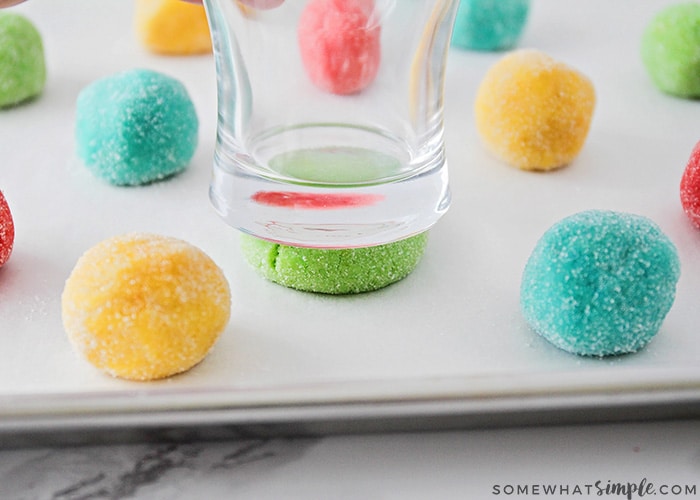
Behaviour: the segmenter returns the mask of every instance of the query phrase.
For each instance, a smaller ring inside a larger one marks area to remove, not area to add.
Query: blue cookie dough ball
[[[461,0],[458,9],[452,37],[452,45],[464,49],[488,51],[493,51],[509,49],[516,45],[521,35],[527,20],[531,0]]]
[[[137,69],[124,72],[95,81],[81,91],[77,99],[76,129],[77,154],[92,173],[114,185],[140,185],[167,178],[185,169],[196,149],[198,138],[198,120],[194,106],[184,86],[176,79],[154,71]]]
[[[675,246],[651,220],[641,216],[617,212],[592,210],[579,213],[559,221],[544,234],[535,247],[524,269],[520,291],[521,308],[527,322],[534,330],[556,346],[571,353],[594,356],[618,355],[639,350],[655,336],[674,301],[676,285],[680,275],[680,263]]]

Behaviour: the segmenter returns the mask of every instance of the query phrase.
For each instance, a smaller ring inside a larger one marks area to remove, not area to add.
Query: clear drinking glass
[[[323,248],[352,248],[389,243],[429,229],[448,210],[450,195],[443,137],[443,99],[445,64],[458,0],[204,0],[213,40],[218,86],[218,131],[210,195],[215,209],[228,224],[252,235],[290,245]]]

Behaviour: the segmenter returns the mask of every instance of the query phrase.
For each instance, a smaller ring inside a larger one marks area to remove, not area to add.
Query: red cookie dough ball
[[[700,228],[700,140],[694,148],[692,152],[682,177],[680,187],[680,196],[682,206],[688,218],[692,221],[694,225]]]
[[[12,251],[15,233],[14,230],[14,223],[8,204],[1,190],[0,193],[0,268],[8,260]]]
[[[310,0],[301,15],[298,30],[298,40],[303,63],[312,82],[322,89],[332,93],[341,95],[357,93],[369,85],[375,79],[380,63],[380,41],[381,29],[373,15],[374,0]]]

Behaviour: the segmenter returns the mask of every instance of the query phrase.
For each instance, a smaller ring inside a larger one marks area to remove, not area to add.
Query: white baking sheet
[[[386,402],[422,402],[420,413],[499,412],[498,401],[510,401],[499,410],[517,412],[536,396],[538,407],[562,408],[576,401],[606,409],[627,398],[687,406],[700,402],[700,306],[700,233],[686,220],[679,203],[678,182],[693,145],[700,139],[700,102],[671,98],[653,89],[639,58],[639,39],[646,23],[667,1],[610,2],[605,0],[534,0],[528,25],[520,46],[537,48],[580,69],[593,80],[599,101],[585,149],[571,166],[551,173],[524,173],[495,161],[480,145],[473,124],[472,108],[476,88],[487,68],[503,54],[451,51],[447,75],[447,142],[453,198],[452,209],[431,232],[427,253],[415,272],[403,281],[375,293],[346,297],[330,297],[297,292],[262,280],[241,260],[237,233],[219,220],[210,206],[207,193],[215,134],[216,102],[213,57],[166,57],[151,55],[140,46],[132,29],[133,3],[123,0],[31,0],[15,9],[34,21],[44,37],[49,76],[44,94],[34,102],[0,112],[0,184],[15,216],[16,238],[13,256],[0,271],[0,429],[11,430],[89,421],[88,417],[133,415],[113,424],[133,426],[188,413],[188,423],[204,423],[219,409],[277,408],[288,419],[295,419],[293,408],[304,407],[306,417],[333,407],[336,417],[351,416],[350,406],[361,403],[363,416],[380,415]],[[80,254],[102,239],[129,231],[145,231],[181,237],[205,250],[224,270],[233,288],[232,322],[207,359],[187,373],[162,382],[138,383],[115,380],[97,371],[73,353],[61,326],[60,296],[64,282]],[[551,224],[569,214],[591,208],[623,210],[652,217],[678,246],[683,268],[675,303],[656,339],[638,354],[601,360],[576,357],[552,347],[529,330],[518,310],[519,275],[536,241]],[[94,79],[136,67],[156,68],[181,80],[188,87],[200,117],[200,145],[188,171],[165,182],[138,188],[113,188],[90,175],[74,158],[74,112],[77,93]]]

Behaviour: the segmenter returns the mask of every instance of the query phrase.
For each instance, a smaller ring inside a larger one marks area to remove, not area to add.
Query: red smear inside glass
[[[252,196],[253,201],[260,204],[277,207],[325,210],[368,206],[383,200],[383,195],[365,194],[341,193],[326,194],[302,193],[284,191],[259,191]]]

